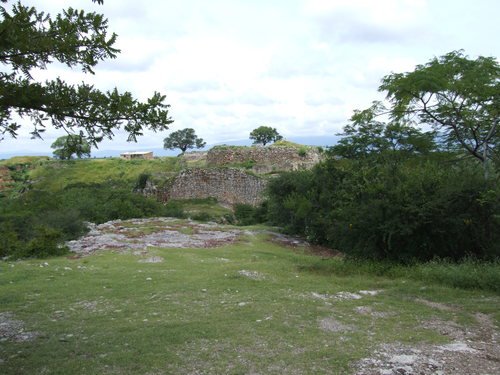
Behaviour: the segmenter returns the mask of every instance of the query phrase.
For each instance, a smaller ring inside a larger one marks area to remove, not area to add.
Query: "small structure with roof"
[[[153,152],[149,151],[142,151],[138,152],[125,152],[120,154],[120,158],[128,160],[137,159],[144,159],[148,160],[153,159]]]

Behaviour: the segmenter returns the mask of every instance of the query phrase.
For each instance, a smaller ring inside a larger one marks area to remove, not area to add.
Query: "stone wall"
[[[137,191],[146,196],[153,197],[162,202],[166,202],[172,199],[201,199],[213,197],[221,204],[232,205],[240,203],[254,205],[261,203],[263,199],[262,194],[267,184],[267,180],[251,175],[239,169],[233,168],[197,168],[184,170],[176,176],[166,179],[160,185],[158,181],[150,179],[146,182],[144,188]]]
[[[249,147],[222,147],[213,147],[207,154],[207,165],[215,167],[243,164],[250,168],[257,173],[268,173],[278,171],[287,171],[305,169],[310,169],[321,160],[321,154],[317,148],[304,146],[299,148],[295,147],[275,146],[261,147],[257,146]]]
[[[0,192],[6,190],[7,190],[12,186],[14,182],[11,176],[11,172],[8,167],[4,166],[0,166]]]
[[[207,156],[207,151],[192,151],[190,152],[185,152],[181,157],[187,162],[195,162],[199,161],[206,160]]]
[[[143,195],[152,196],[161,201],[165,202],[171,199],[202,199],[212,197],[217,199],[219,203],[230,205],[241,203],[253,205],[257,205],[263,201],[262,194],[267,184],[267,180],[245,172],[251,171],[255,174],[263,174],[312,168],[316,164],[321,161],[322,155],[316,147],[300,146],[277,146],[273,145],[266,147],[255,146],[251,147],[221,146],[215,147],[207,152],[184,153],[183,158],[186,165],[203,161],[205,160],[208,168],[187,168],[174,177],[149,180],[141,191]]]
[[[234,168],[206,168],[202,169],[188,169],[181,172],[174,180],[172,185],[169,190],[169,199],[196,199],[212,197],[217,199],[219,203],[232,205],[240,203],[254,205],[256,205],[263,201],[262,194],[267,182],[267,181]]]

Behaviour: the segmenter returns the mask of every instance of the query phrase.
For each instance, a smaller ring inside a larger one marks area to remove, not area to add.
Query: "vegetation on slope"
[[[14,158],[1,163],[10,169],[15,182],[11,189],[3,193],[4,197],[0,199],[0,257],[41,257],[60,254],[67,251],[63,242],[75,238],[87,231],[85,221],[100,223],[110,220],[138,217],[163,216],[183,216],[182,208],[174,203],[166,206],[155,200],[132,192],[140,175],[145,173],[169,175],[177,172],[181,168],[178,158],[165,158],[152,160],[128,161],[117,159],[95,159],[60,161],[43,158]]]

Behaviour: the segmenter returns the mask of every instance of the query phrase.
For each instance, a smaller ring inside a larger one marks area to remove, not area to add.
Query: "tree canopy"
[[[94,68],[100,61],[115,58],[120,51],[114,47],[117,37],[115,33],[108,35],[108,21],[102,15],[69,8],[54,17],[36,9],[17,2],[9,9],[5,6],[0,6],[0,63],[4,68],[0,75],[0,140],[9,135],[15,138],[22,125],[13,120],[14,114],[31,119],[33,127],[30,133],[34,137],[41,137],[49,123],[56,129],[63,129],[69,134],[78,134],[85,137],[93,146],[105,138],[111,139],[117,129],[123,128],[128,134],[128,141],[135,141],[137,136],[142,135],[144,128],[156,131],[166,130],[173,121],[168,114],[169,105],[164,103],[166,97],[157,92],[144,102],[140,102],[134,98],[130,92],[120,93],[116,88],[110,91],[103,92],[88,84],[71,85],[58,78],[42,82],[35,81],[31,74],[34,69],[46,70],[49,65],[56,62],[72,67],[80,67],[84,73],[94,74]],[[102,5],[103,0],[92,0]],[[9,1],[1,0],[3,4]]]
[[[389,112],[393,120],[416,120],[421,124],[431,125],[444,136],[449,143],[458,145],[475,158],[484,163],[494,158],[498,154],[500,102],[500,66],[494,57],[480,57],[471,60],[461,51],[455,51],[434,59],[423,65],[418,65],[414,71],[405,73],[393,73],[384,77],[379,90],[386,92],[390,105]]]
[[[278,132],[275,128],[270,127],[266,126],[261,126],[251,131],[249,139],[253,140],[253,144],[261,144],[264,146],[269,143],[278,141],[284,139]]]
[[[52,149],[55,149],[53,153],[56,158],[63,160],[67,160],[71,159],[74,154],[77,158],[90,157],[91,145],[82,137],[78,135],[68,135],[57,138],[55,142],[51,146]]]
[[[173,150],[174,149],[180,149],[184,153],[188,149],[199,148],[203,148],[206,144],[203,139],[198,137],[195,133],[194,129],[190,128],[186,128],[171,133],[169,136],[164,139],[164,148]]]
[[[344,127],[344,133],[339,134],[343,136],[336,145],[330,148],[331,152],[336,155],[348,158],[360,158],[375,155],[390,151],[392,156],[395,152],[406,155],[423,154],[436,150],[437,146],[435,140],[435,132],[431,131],[425,132],[418,128],[415,124],[402,121],[392,121],[388,123],[377,120],[377,113],[381,111],[382,105],[380,102],[375,102],[370,108],[363,110],[356,110],[351,118],[351,123]]]

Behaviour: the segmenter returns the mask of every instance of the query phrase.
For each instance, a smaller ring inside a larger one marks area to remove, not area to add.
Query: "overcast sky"
[[[384,98],[377,90],[381,78],[386,74],[413,70],[414,66],[454,50],[463,49],[469,57],[486,56],[500,56],[500,21],[500,0],[488,0],[203,0],[105,0],[102,7],[87,0],[33,0],[22,2],[54,15],[67,6],[103,13],[109,19],[109,30],[118,33],[117,47],[122,51],[118,58],[98,64],[95,76],[83,75],[80,71],[52,65],[45,71],[35,73],[36,77],[43,80],[58,77],[76,83],[86,80],[104,91],[114,88],[129,91],[143,101],[156,90],[166,95],[173,121],[170,131],[191,127],[209,144],[247,139],[251,130],[261,125],[274,126],[285,138],[296,136],[330,136],[341,131],[355,108],[365,108],[374,100]],[[47,131],[44,141],[30,139],[26,125],[17,140],[7,139],[0,142],[0,153],[48,152],[54,139],[62,134],[52,130]],[[124,134],[118,133],[113,142],[103,141],[99,149],[142,150],[161,147],[169,131],[160,134],[148,133],[139,139],[137,144],[126,143]]]

